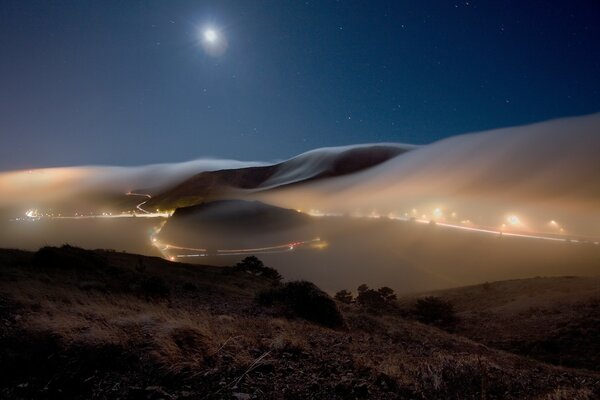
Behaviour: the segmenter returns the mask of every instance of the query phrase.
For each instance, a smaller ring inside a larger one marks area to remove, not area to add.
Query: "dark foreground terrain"
[[[176,264],[157,258],[105,251],[87,251],[70,247],[43,249],[36,253],[8,250],[0,250],[0,398],[63,398],[201,399],[304,398],[477,399],[600,399],[600,373],[598,369],[598,278],[563,278],[501,282],[434,294],[454,305],[457,319],[439,327],[418,322],[411,311],[417,298],[403,298],[375,308],[335,302],[310,283],[281,284],[273,271],[250,268],[221,268]]]

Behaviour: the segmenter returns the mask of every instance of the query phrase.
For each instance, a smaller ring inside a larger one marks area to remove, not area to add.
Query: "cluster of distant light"
[[[167,220],[174,212],[157,210],[152,213],[143,207],[151,197],[149,194],[128,192],[126,196],[143,196],[144,200],[135,206],[135,210],[130,210],[115,214],[108,212],[81,214],[77,212],[72,215],[65,215],[61,213],[47,212],[41,212],[36,209],[26,210],[25,217],[14,220],[38,221],[43,218],[56,219],[120,218],[129,217],[164,218],[161,224],[155,228],[150,238],[153,246],[161,253],[164,258],[174,261],[179,258],[203,257],[211,255],[224,256],[292,251],[299,247],[308,246],[312,248],[321,249],[327,247],[327,243],[319,238],[308,240],[255,248],[231,249],[222,249],[210,254],[207,249],[186,247],[161,242],[157,237]],[[366,214],[358,212],[350,213],[349,217],[360,218],[387,218],[391,220],[403,221],[434,225],[454,229],[486,234],[573,243],[586,242],[599,246],[599,241],[566,237],[564,227],[555,220],[550,220],[546,225],[555,231],[551,233],[543,233],[533,232],[520,216],[510,213],[502,219],[502,223],[498,228],[476,225],[469,219],[459,219],[457,212],[453,211],[446,214],[441,207],[436,207],[428,213],[420,213],[417,207],[403,213],[390,213],[383,215],[375,211]],[[342,213],[326,212],[311,208],[306,214],[317,217],[340,217],[346,215]],[[304,212],[298,208],[297,212]],[[179,252],[173,255],[174,251]]]
[[[96,212],[82,213],[75,211],[73,215],[64,215],[61,213],[55,213],[51,211],[47,212],[40,212],[36,209],[30,209],[25,212],[25,218],[16,218],[13,220],[20,221],[25,220],[32,221],[36,221],[43,218],[60,219],[81,219],[104,218],[129,218],[133,217],[154,218],[169,218],[173,213],[173,211],[164,211],[157,208],[154,213],[145,209],[142,206],[152,197],[148,194],[140,193],[127,192],[126,196],[140,196],[145,198],[144,201],[136,205],[136,210],[129,210],[114,214],[111,212]]]
[[[72,215],[63,215],[62,213],[42,212],[38,212],[38,210],[30,209],[25,212],[25,217],[19,217],[12,219],[16,221],[37,221],[44,218],[51,219],[84,219],[107,218],[130,218],[134,217],[153,218],[167,218],[173,214],[169,211],[163,211],[157,210],[157,212],[145,212],[139,213],[135,211],[124,211],[119,213],[105,212],[93,213],[95,212],[83,213],[76,212]]]
[[[393,220],[415,222],[425,224],[433,224],[449,228],[496,235],[545,240],[577,243],[582,242],[588,242],[598,246],[599,241],[594,240],[569,238],[565,236],[566,232],[564,227],[555,220],[551,220],[545,225],[556,232],[546,233],[533,232],[531,228],[525,224],[519,215],[509,214],[502,219],[503,223],[498,227],[489,227],[474,224],[471,219],[458,219],[458,215],[455,211],[449,212],[449,219],[441,208],[432,209],[430,214],[420,214],[418,208],[414,208],[409,211],[399,214],[395,213],[381,214],[376,211],[365,213],[355,212],[350,214],[351,217],[360,218],[386,218]],[[307,214],[317,217],[329,217],[344,216],[340,213],[326,212],[315,209],[310,209]],[[303,212],[299,208],[297,212]],[[454,224],[450,221],[456,221]]]

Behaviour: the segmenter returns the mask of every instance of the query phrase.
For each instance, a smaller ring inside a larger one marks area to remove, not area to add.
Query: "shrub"
[[[334,301],[324,292],[312,283],[304,281],[296,281],[287,283],[278,287],[266,290],[258,294],[257,299],[258,303],[266,306],[279,305],[283,306],[286,311],[301,318],[311,321],[330,328],[338,328],[344,326],[344,322],[343,317]]]
[[[394,301],[397,300],[397,296],[394,292],[394,290],[388,287],[385,286],[380,288],[377,291],[382,297],[385,301],[389,303]]]
[[[234,269],[243,271],[251,274],[256,276],[260,276],[278,283],[282,280],[282,277],[276,269],[269,267],[265,266],[263,262],[255,256],[248,256],[235,265]]]
[[[384,298],[378,291],[372,289],[368,289],[359,293],[356,299],[357,303],[363,307],[374,308],[381,308],[386,306],[386,302]]]
[[[397,298],[393,290],[388,287],[382,287],[376,290],[372,289],[369,289],[367,285],[363,284],[358,287],[358,295],[356,299],[357,303],[361,306],[376,309],[389,308],[393,306],[393,303]]]
[[[417,319],[424,323],[445,327],[452,326],[457,320],[453,305],[449,301],[445,301],[438,297],[430,296],[417,300],[415,305],[414,314],[416,315]]]
[[[341,302],[346,304],[350,304],[353,300],[353,297],[350,291],[344,289],[337,292],[334,296],[335,299]]]

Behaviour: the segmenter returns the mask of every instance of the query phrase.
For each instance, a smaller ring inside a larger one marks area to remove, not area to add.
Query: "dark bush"
[[[234,269],[246,272],[256,276],[260,276],[278,283],[282,280],[282,277],[276,269],[269,267],[265,266],[261,260],[254,256],[248,256],[235,265]]]
[[[152,298],[161,298],[168,297],[170,293],[170,289],[164,280],[160,278],[155,276],[151,276],[143,279],[140,284],[140,289],[141,293],[147,297]]]
[[[324,292],[312,283],[304,281],[296,281],[287,283],[278,287],[266,290],[260,293],[257,297],[258,303],[267,306],[279,305],[283,306],[286,311],[294,315],[330,328],[338,328],[344,326],[344,320],[335,302]]]
[[[397,300],[397,296],[394,292],[394,290],[388,287],[385,286],[380,288],[377,291],[383,298],[387,303]]]
[[[430,296],[417,300],[415,306],[414,313],[418,320],[424,323],[444,327],[449,327],[455,324],[456,320],[457,320],[453,305],[449,301],[445,301],[438,297]]]
[[[369,289],[367,285],[363,284],[358,287],[358,295],[355,301],[361,306],[374,309],[388,309],[393,308],[394,304],[393,302],[397,299],[393,290],[388,287],[382,287],[377,290]]]
[[[335,299],[341,302],[346,304],[350,304],[353,300],[353,298],[352,293],[347,290],[344,289],[337,292],[334,296]]]
[[[34,267],[49,269],[72,269],[91,270],[105,268],[108,262],[104,256],[93,251],[81,249],[64,244],[61,248],[53,247],[43,247],[34,254],[33,263]]]
[[[378,291],[372,289],[368,289],[359,293],[355,301],[360,305],[364,307],[373,308],[381,308],[386,306],[386,302],[384,298]]]

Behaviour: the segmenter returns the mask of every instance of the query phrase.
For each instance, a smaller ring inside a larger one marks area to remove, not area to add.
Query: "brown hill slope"
[[[553,277],[502,281],[430,293],[451,302],[460,316],[455,332],[492,347],[520,354],[554,364],[600,370],[600,277]],[[406,304],[413,301],[414,297],[408,297],[401,300]]]
[[[347,329],[333,330],[282,313],[279,309],[260,306],[253,300],[258,292],[272,285],[271,281],[231,269],[176,264],[159,259],[120,253],[82,250],[67,247],[38,253],[2,250],[0,257],[0,398],[235,398],[299,398],[450,399],[481,398],[584,399],[600,397],[600,374],[552,366],[492,349],[455,335],[390,314],[370,314],[352,306],[343,306]]]

